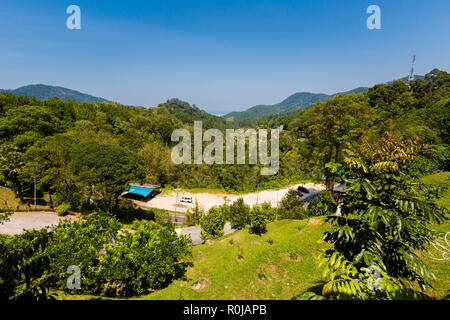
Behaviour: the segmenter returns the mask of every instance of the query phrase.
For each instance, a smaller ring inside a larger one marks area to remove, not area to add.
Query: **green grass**
[[[268,224],[268,231],[264,236],[250,235],[247,229],[222,237],[211,244],[204,244],[196,246],[193,250],[195,265],[187,271],[187,281],[176,281],[164,289],[139,298],[144,299],[263,299],[289,299],[315,285],[321,280],[321,272],[317,269],[318,255],[325,246],[321,239],[325,227],[323,223],[316,225],[308,225],[308,220],[295,221],[283,220]],[[197,291],[187,287],[195,281],[206,277],[210,282],[209,286]],[[243,257],[241,261],[237,259],[239,254]],[[268,243],[270,238],[274,244]]]
[[[443,258],[442,251],[437,250],[434,246],[430,246],[428,251],[420,253],[420,255],[424,262],[436,276],[436,280],[431,281],[432,289],[425,291],[430,295],[438,299],[444,299],[442,298],[450,299],[450,260],[436,260]],[[435,229],[442,232],[450,232],[450,223],[448,221],[436,227]],[[441,237],[438,242],[445,246],[445,242]],[[447,250],[447,259],[450,248],[446,244]],[[450,235],[446,238],[450,240]]]
[[[308,224],[308,219],[296,221],[290,220],[282,220],[268,224],[268,231],[264,236],[250,235],[248,229],[242,230],[222,237],[209,244],[198,245],[193,248],[194,266],[189,268],[187,274],[187,279],[174,281],[166,288],[147,295],[133,298],[134,299],[208,299],[290,299],[312,287],[317,286],[321,279],[321,271],[317,268],[318,256],[327,245],[321,239],[326,226],[321,217],[318,224]],[[199,278],[207,278],[211,283],[202,290],[197,291],[187,287]],[[59,299],[94,299],[99,298],[89,295],[71,295],[59,292]],[[237,260],[238,253],[244,258],[241,262]],[[273,243],[269,243],[269,238]]]
[[[14,192],[9,188],[0,185],[0,206],[3,206],[3,201],[6,200],[8,204],[8,207],[15,209],[19,208],[20,209],[27,209],[26,202],[28,201],[31,207],[34,208],[34,200],[33,196],[28,195],[24,197],[24,202],[22,203],[19,198],[16,198]],[[44,210],[49,209],[48,203],[49,199],[48,192],[44,193],[38,193],[37,195],[36,208]]]
[[[210,244],[196,245],[193,250],[194,266],[189,268],[187,274],[187,279],[175,281],[165,288],[156,292],[131,299],[157,300],[176,300],[180,299],[191,300],[218,300],[222,299],[239,300],[246,299],[251,300],[290,299],[308,290],[312,290],[319,293],[323,279],[321,271],[317,266],[319,254],[327,248],[327,244],[320,239],[327,227],[322,216],[317,224],[308,223],[308,219],[296,221],[292,220],[282,220],[268,224],[268,231],[264,236],[250,235],[248,229],[242,230],[215,240]],[[432,259],[441,257],[437,251],[432,246],[430,251],[419,253],[423,260],[435,274],[437,279],[430,282],[433,287],[428,289],[424,292],[435,299],[442,299],[449,294],[450,280],[449,262]],[[73,295],[61,292],[57,292],[59,299],[109,299],[90,295]],[[210,282],[209,286],[197,291],[188,287],[195,281],[206,277]],[[450,223],[446,223],[437,227],[441,231],[449,231]],[[244,258],[240,262],[237,258],[239,253]],[[269,243],[269,238],[273,243]]]
[[[437,204],[450,210],[450,172],[442,172],[440,173],[439,173],[423,177],[421,180],[426,184],[439,185],[443,186],[447,184],[448,188],[442,198],[437,201]]]
[[[440,260],[435,259],[442,259],[442,253],[431,245],[428,252],[422,253],[423,260],[435,274],[437,279],[431,282],[432,286],[434,287],[433,296],[440,298],[448,297],[450,293],[450,261]],[[423,183],[443,186],[445,185],[449,186],[448,190],[443,195],[436,203],[441,206],[446,208],[448,211],[450,208],[450,172],[442,172],[435,174],[426,176],[421,179]],[[450,222],[445,223],[436,227],[436,230],[443,232],[450,232]],[[445,244],[444,239],[437,240],[442,244]],[[449,249],[447,245],[447,251]]]
[[[323,281],[321,270],[317,267],[318,256],[328,245],[321,240],[324,231],[328,228],[323,218],[319,218],[318,224],[308,223],[315,220],[282,220],[268,224],[268,232],[262,236],[250,235],[247,229],[224,236],[207,244],[198,245],[193,248],[193,258],[194,266],[188,268],[187,279],[175,281],[164,289],[132,299],[176,299],[203,299],[207,300],[216,299],[262,299],[290,299],[308,290],[317,291]],[[436,280],[431,281],[432,288],[427,289],[425,293],[434,298],[439,299],[448,298],[450,291],[450,274],[449,261],[435,260],[442,258],[442,254],[431,245],[429,251],[417,253],[435,274]],[[422,178],[423,182],[433,184],[441,184],[448,183],[450,172],[445,172]],[[58,298],[63,299],[104,299],[90,295],[74,295],[58,292]],[[207,278],[210,282],[209,286],[197,291],[188,287],[191,283],[202,278]],[[449,208],[449,202],[450,192],[448,192],[439,200],[439,204]],[[440,232],[450,232],[450,221],[436,227]],[[240,253],[244,260],[236,259]],[[270,239],[274,244],[268,243]]]

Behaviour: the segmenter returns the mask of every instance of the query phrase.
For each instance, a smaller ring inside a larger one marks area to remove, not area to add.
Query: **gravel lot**
[[[306,183],[304,184],[297,184],[290,187],[278,190],[271,190],[256,192],[240,195],[230,194],[200,193],[178,192],[179,199],[182,196],[191,196],[193,200],[192,204],[183,203],[183,207],[176,206],[177,196],[176,192],[156,196],[147,202],[132,200],[137,204],[144,207],[164,209],[176,212],[184,213],[189,208],[194,208],[196,199],[201,207],[206,210],[213,206],[218,206],[224,204],[224,197],[226,196],[230,204],[242,196],[245,203],[252,206],[256,204],[260,204],[264,202],[270,202],[273,207],[277,207],[277,203],[281,200],[290,189],[295,189],[301,185],[311,190],[319,191],[325,189],[325,186],[321,184]]]

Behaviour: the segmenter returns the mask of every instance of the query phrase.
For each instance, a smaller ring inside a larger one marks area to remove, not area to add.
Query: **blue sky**
[[[298,91],[333,93],[361,86],[369,86],[408,75],[412,54],[417,54],[416,74],[424,74],[435,67],[449,71],[450,58],[450,0],[404,0],[374,1],[357,0],[237,1],[207,0],[116,1],[44,0],[36,1],[2,0],[0,11],[0,88],[15,88],[23,85],[39,83],[62,86],[127,104],[152,107],[174,96],[215,114],[244,109],[257,104],[273,104]],[[81,30],[67,30],[66,25],[66,8],[73,3],[81,8]],[[374,4],[381,8],[381,30],[370,30],[366,27],[367,7]]]

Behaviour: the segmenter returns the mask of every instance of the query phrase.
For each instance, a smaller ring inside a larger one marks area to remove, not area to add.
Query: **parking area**
[[[250,193],[241,195],[220,193],[194,193],[179,191],[166,194],[160,194],[151,199],[146,202],[134,200],[135,203],[143,207],[165,209],[173,212],[184,213],[189,208],[194,208],[196,200],[198,202],[199,206],[206,210],[207,210],[213,206],[219,206],[225,204],[225,198],[228,203],[231,203],[242,197],[245,203],[251,206],[265,202],[271,203],[272,207],[277,207],[279,203],[290,189],[297,189],[297,187],[302,186],[310,190],[315,194],[326,188],[321,184],[306,183],[304,184],[298,184],[285,188],[277,190],[269,190]],[[192,203],[177,202],[177,198],[179,200],[184,196],[188,196],[192,198]]]

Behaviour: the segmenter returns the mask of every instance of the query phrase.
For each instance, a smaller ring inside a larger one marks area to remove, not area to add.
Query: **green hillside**
[[[221,116],[228,121],[236,123],[256,119],[258,118],[265,119],[270,116],[282,114],[286,113],[292,110],[312,105],[316,102],[320,101],[324,101],[328,98],[341,94],[360,93],[367,91],[369,87],[358,87],[348,91],[335,93],[330,95],[322,93],[298,92],[293,94],[278,104],[270,105],[257,105],[240,112],[232,112]],[[415,79],[424,79],[424,76],[419,75],[415,75]],[[408,76],[400,79],[407,83]],[[391,80],[388,84],[393,82]]]
[[[133,299],[156,300],[223,300],[287,300],[297,298],[306,291],[320,292],[321,284],[323,284],[322,271],[317,265],[320,253],[327,249],[327,244],[321,240],[324,232],[329,226],[324,222],[324,217],[310,219],[298,220],[280,220],[268,224],[268,232],[262,236],[250,235],[247,228],[193,248],[193,256],[194,266],[189,268],[185,280],[177,280],[173,282],[166,288]],[[434,249],[423,254],[426,262],[436,274],[438,280],[433,281],[433,289],[428,289],[427,293],[432,297],[440,299],[445,296],[448,285],[448,270],[446,262],[432,259],[439,254]],[[90,295],[74,295],[58,291],[58,299],[106,299]],[[189,288],[193,283],[203,278],[207,278],[204,288],[197,289]],[[449,222],[438,227],[439,230],[448,230]]]
[[[21,87],[16,89],[10,90],[0,90],[4,92],[9,93],[16,95],[21,95],[29,97],[34,97],[40,100],[45,100],[51,98],[58,97],[64,101],[69,100],[74,100],[80,102],[107,102],[108,100],[90,95],[66,88],[62,87],[39,84],[34,85],[29,85]]]

